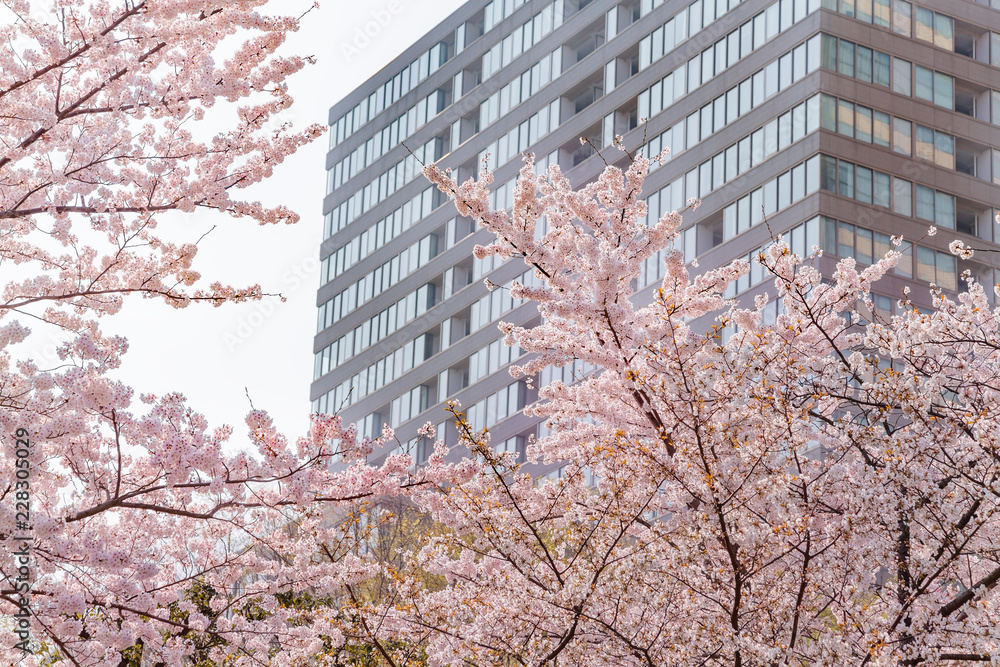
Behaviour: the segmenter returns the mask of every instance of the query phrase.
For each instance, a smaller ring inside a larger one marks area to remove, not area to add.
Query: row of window
[[[803,259],[813,254],[813,249],[820,246],[820,217],[816,216],[808,221],[801,223],[782,235],[788,244],[791,252]],[[771,241],[742,257],[749,265],[750,271],[728,285],[724,293],[724,298],[731,298],[767,280],[770,276],[762,264],[758,261],[758,257],[770,247]]]
[[[376,160],[397,146],[411,134],[432,119],[444,109],[447,96],[444,90],[438,89],[420,101],[354,150],[328,170],[328,182],[327,191],[331,192],[340,186]]]
[[[515,300],[511,295],[511,287],[513,283],[517,282],[523,285],[533,285],[538,282],[534,277],[534,270],[530,270],[501,286],[497,286],[485,295],[471,304],[469,332],[474,332],[492,322],[496,321],[506,313],[521,304],[521,300]]]
[[[561,57],[562,51],[561,46],[544,57],[527,70],[487,98],[480,107],[480,132],[505,115],[512,109],[536,93],[561,73]]]
[[[404,95],[416,87],[419,83],[439,69],[449,58],[448,47],[446,43],[440,41],[404,68],[400,72],[331,124],[330,129],[330,148],[339,144]]]
[[[864,82],[889,87],[891,86],[890,67],[891,59],[889,55],[858,44],[829,35],[823,33],[822,50],[822,67],[849,77],[856,78]]]
[[[340,391],[344,405],[350,404],[386,385],[429,358],[434,354],[434,336],[426,332],[407,342],[392,352],[343,382],[344,387]],[[330,345],[314,355],[314,379],[318,379],[338,366],[339,357],[337,345]]]
[[[957,212],[955,196],[893,176],[890,189],[890,175],[826,155],[821,155],[820,188],[864,203],[892,209],[897,214],[927,221],[944,228],[955,229]]]
[[[819,96],[814,96],[769,122],[705,161],[685,174],[685,198],[702,198],[756,166],[773,155],[817,130],[819,125]]]
[[[525,4],[527,4],[528,0],[494,0],[486,4],[484,11],[484,33],[489,31],[504,19],[512,14],[516,9]]]
[[[820,42],[818,34],[776,59],[737,86],[733,86],[727,94],[725,111],[717,112],[730,122],[820,66]],[[637,115],[641,118],[651,118],[672,105],[680,98],[696,89],[710,78],[709,72],[718,73],[722,71],[715,65],[722,65],[722,70],[733,63],[725,57],[715,63],[713,48],[691,59],[646,89],[640,92],[637,99]],[[717,100],[714,109],[722,103]],[[709,63],[708,69],[704,65],[705,61]]]
[[[405,278],[411,273],[427,263],[437,255],[439,240],[437,234],[428,234],[411,246],[366,274],[361,278],[323,303],[320,308],[324,318],[324,325],[329,326],[365,303],[384,292]]]
[[[441,157],[443,150],[443,143],[440,137],[435,137],[416,149],[413,153],[391,167],[375,179],[358,190],[328,213],[336,223],[338,228],[344,227],[421,174],[422,165],[432,163]]]
[[[355,355],[377,343],[425,312],[436,304],[437,290],[435,284],[429,283],[420,287],[384,309],[328,345],[329,353],[325,348],[316,355],[329,355],[329,368],[333,368],[342,364]]]
[[[556,28],[562,25],[564,12],[562,0],[556,0],[524,23],[520,25],[496,44],[488,51],[484,53],[482,61],[482,77],[484,81],[498,72]]]
[[[770,216],[817,191],[820,184],[820,163],[819,156],[814,156],[769,180],[759,187],[725,207],[723,211],[723,240],[727,241],[763,221],[766,216]]]
[[[644,69],[672,51],[679,44],[689,37],[692,37],[729,11],[740,5],[740,0],[698,0],[684,8],[639,41],[639,69]],[[643,11],[643,16],[649,12]]]
[[[956,139],[953,135],[897,117],[845,100],[823,94],[821,102],[821,128],[885,148],[891,146],[895,152],[929,161],[948,169],[955,170]]]
[[[907,96],[913,96],[951,110],[955,110],[955,82],[953,76],[906,61],[852,42],[824,34],[822,49],[822,68],[866,82],[892,88],[894,92]]]
[[[442,201],[443,197],[436,187],[429,187],[341,246],[323,260],[320,285],[324,284],[402,233],[431,213]],[[324,240],[341,229],[336,227],[332,214],[328,214],[325,219],[324,232]]]
[[[790,28],[818,9],[818,0],[779,0],[698,54],[687,63],[688,93],[764,45],[768,41]],[[655,31],[650,36],[648,61],[654,62],[658,59],[654,56],[660,52],[660,40],[656,38],[662,34],[664,41],[663,54],[670,54],[670,49],[665,48],[669,41],[665,27],[662,33]],[[642,41],[640,47],[640,67],[645,60]],[[664,109],[671,103],[672,99],[664,103]]]
[[[474,383],[487,376],[509,366],[524,353],[517,345],[507,347],[502,339],[498,339],[472,354],[469,359],[469,382]]]
[[[467,408],[466,417],[473,431],[480,431],[492,427],[502,420],[517,413],[525,406],[527,393],[525,381],[517,381],[488,396]]]
[[[826,253],[843,258],[851,257],[861,264],[870,264],[884,255],[890,248],[890,238],[885,234],[849,223],[821,216],[821,246]],[[956,291],[958,287],[958,262],[954,255],[924,246],[904,243],[898,249],[903,254],[893,272],[898,275],[935,284],[941,288]]]
[[[558,128],[560,121],[560,98],[557,98],[508,132],[502,135],[479,153],[479,166],[488,165],[489,170],[494,171],[513,157],[518,156],[541,138]]]
[[[423,412],[429,407],[430,389],[424,385],[418,385],[392,400],[390,407],[390,426],[394,428]]]

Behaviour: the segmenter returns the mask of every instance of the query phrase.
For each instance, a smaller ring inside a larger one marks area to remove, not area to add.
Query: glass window
[[[857,0],[856,5],[856,15],[857,19],[866,23],[872,23],[872,0]]]
[[[892,23],[893,31],[910,38],[911,32],[911,4],[902,0],[893,0]]]
[[[938,286],[953,291],[957,290],[957,280],[956,275],[957,259],[955,256],[942,252],[936,252],[936,278]]]
[[[854,44],[840,39],[838,51],[838,70],[840,74],[852,77],[854,76]]]
[[[792,67],[792,53],[787,53],[779,58],[779,90],[782,90],[791,85],[793,76]]]
[[[862,81],[872,83],[873,61],[873,53],[871,49],[860,45],[857,46],[856,77]]]
[[[854,225],[840,221],[837,226],[837,249],[836,254],[841,257],[854,257]]]
[[[890,175],[879,172],[874,172],[873,189],[873,204],[888,208],[890,203]]]
[[[892,208],[894,212],[907,217],[912,216],[912,183],[906,180],[893,177],[893,183]]]
[[[912,131],[910,122],[894,116],[893,121],[893,134],[892,147],[895,152],[905,155],[910,156],[912,149],[911,135]]]
[[[837,71],[837,38],[823,33],[821,45],[821,59],[823,68],[833,71]]]
[[[791,142],[792,136],[792,112],[787,112],[778,118],[778,149],[781,150],[788,146]]]
[[[855,17],[855,0],[840,0],[839,7],[839,11],[840,13],[850,17]]]
[[[825,190],[833,192],[837,192],[837,162],[835,158],[825,155],[821,155],[820,168],[820,187]]]
[[[922,246],[917,246],[916,251],[916,265],[917,269],[916,274],[917,279],[932,283],[936,282],[936,263],[935,252],[933,249]]]
[[[791,201],[794,202],[802,199],[805,195],[805,165],[801,164],[794,167],[791,171],[792,176],[791,191]]]
[[[925,41],[933,42],[933,13],[931,10],[917,6],[915,9],[915,38]]]
[[[955,140],[953,136],[943,132],[935,131],[935,136],[934,140],[935,144],[935,162],[940,166],[950,169],[955,169]]]
[[[856,111],[856,136],[858,140],[868,143],[872,143],[872,110],[858,105]]]
[[[854,104],[845,100],[838,100],[838,133],[850,137],[854,137]]]
[[[907,96],[911,96],[911,62],[897,58],[893,58],[892,63],[892,86],[894,92]]]
[[[949,51],[954,51],[954,31],[953,20],[949,17],[942,14],[935,13],[934,18],[934,44]]]
[[[890,147],[890,116],[883,112],[877,110],[873,112],[872,132],[874,144],[886,147]]]
[[[765,81],[764,94],[765,99],[773,95],[778,92],[778,61],[770,62],[764,69]]]
[[[890,25],[890,0],[875,0],[873,4],[873,23],[878,26],[888,28]]]
[[[854,198],[854,165],[851,163],[840,161],[838,167],[838,190],[840,195],[850,198]]]
[[[872,204],[872,198],[873,182],[872,169],[859,166],[856,169],[856,196],[857,200],[867,204]]]
[[[934,199],[934,191],[930,188],[918,184],[916,187],[916,217],[925,220],[933,222],[935,218]]]
[[[822,93],[821,98],[821,128],[833,132],[837,132],[836,125],[837,100],[833,97]]]
[[[934,161],[934,129],[919,125],[915,126],[915,157],[925,160]]]
[[[944,228],[951,229],[955,229],[955,197],[941,192],[936,192],[934,200],[935,210],[935,224]]]
[[[890,87],[890,57],[887,53],[874,52],[873,71],[873,83],[886,87]]]
[[[917,65],[915,68],[915,97],[929,101],[933,101],[933,91],[934,75],[933,71],[927,68]]]
[[[954,109],[953,89],[953,77],[936,71],[934,74],[934,103],[939,106],[950,109]]]
[[[856,231],[856,236],[855,240],[856,252],[855,257],[858,262],[865,264],[872,264],[873,255],[873,231],[858,227]]]

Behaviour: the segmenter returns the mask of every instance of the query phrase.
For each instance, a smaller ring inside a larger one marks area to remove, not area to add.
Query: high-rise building
[[[890,314],[904,285],[914,285],[913,302],[929,308],[928,283],[952,291],[963,289],[963,271],[993,285],[996,254],[980,253],[965,261],[947,251],[950,238],[996,251],[993,217],[1000,196],[1000,2],[918,0],[471,0],[331,110],[318,327],[315,343],[314,411],[338,412],[372,435],[387,421],[419,462],[428,452],[416,432],[425,421],[445,425],[444,400],[458,399],[475,427],[489,427],[497,450],[519,449],[542,425],[516,412],[533,398],[532,390],[505,371],[518,352],[504,346],[495,321],[529,324],[539,318],[533,305],[514,303],[505,289],[486,290],[483,277],[500,286],[530,276],[518,260],[497,264],[472,259],[472,247],[490,240],[421,177],[420,163],[438,160],[465,180],[486,160],[495,173],[496,206],[509,205],[522,150],[535,153],[540,167],[557,162],[576,187],[595,177],[605,165],[593,146],[611,161],[624,157],[610,146],[616,134],[651,156],[669,146],[671,159],[651,172],[644,192],[653,218],[699,197],[703,206],[686,215],[677,247],[704,270],[753,253],[781,233],[801,255],[822,247],[821,269],[830,272],[839,257],[869,263],[889,249],[892,234],[918,240],[873,298],[877,311]],[[735,297],[775,291],[756,268],[730,290]],[[636,289],[651,289],[662,276],[662,257],[649,260]],[[561,368],[548,375],[567,379],[581,369]],[[558,475],[558,466],[531,470],[538,475]],[[444,428],[449,445],[457,441],[453,425]],[[931,224],[944,230],[934,238],[924,235]]]

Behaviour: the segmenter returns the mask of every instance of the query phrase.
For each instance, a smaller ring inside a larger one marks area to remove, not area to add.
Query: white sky
[[[312,343],[315,330],[322,212],[328,139],[325,135],[285,162],[268,182],[256,188],[251,196],[270,204],[283,203],[303,216],[294,227],[256,227],[253,223],[211,215],[186,222],[195,237],[208,224],[218,226],[201,244],[194,268],[207,278],[235,285],[260,283],[265,292],[281,292],[288,300],[174,310],[160,301],[128,301],[121,315],[103,325],[105,332],[125,334],[131,344],[120,374],[138,393],[179,391],[187,397],[189,405],[206,416],[213,427],[226,423],[235,428],[232,444],[245,444],[244,418],[249,408],[245,388],[256,408],[268,410],[281,432],[293,440],[308,430],[309,394],[313,366]],[[299,32],[290,38],[288,53],[316,56],[317,64],[293,76],[289,84],[296,103],[286,116],[300,128],[315,122],[326,124],[329,108],[463,4],[463,0],[321,0],[321,7],[307,15]],[[276,11],[291,12],[301,6],[308,7],[309,0],[274,0]]]

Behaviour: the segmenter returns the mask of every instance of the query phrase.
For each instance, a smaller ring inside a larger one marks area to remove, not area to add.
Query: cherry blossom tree
[[[198,245],[181,222],[183,212],[214,211],[259,224],[294,223],[298,216],[283,205],[271,208],[240,198],[240,191],[268,177],[288,155],[323,132],[321,125],[295,130],[280,120],[291,102],[286,80],[308,61],[277,52],[299,22],[263,0],[54,0],[50,3],[2,0],[0,17],[0,262],[4,283],[0,306],[0,528],[0,664],[36,665],[292,664],[341,646],[334,611],[311,592],[336,588],[339,564],[309,561],[315,553],[293,536],[315,533],[328,548],[342,538],[321,523],[323,508],[418,482],[389,470],[356,469],[332,478],[326,471],[337,449],[373,447],[334,417],[317,418],[310,436],[292,444],[275,432],[265,412],[250,411],[244,447],[227,427],[213,428],[176,393],[158,397],[127,386],[115,377],[128,341],[106,330],[101,319],[119,312],[130,296],[157,299],[174,308],[260,299],[262,288],[202,280],[193,265]],[[55,359],[38,359],[17,346],[39,335],[59,342]]]
[[[900,295],[900,314],[883,319],[873,307],[871,290],[899,260],[902,241],[870,267],[845,258],[826,279],[816,267],[820,252],[798,257],[780,237],[755,259],[774,278],[770,294],[744,306],[724,297],[727,286],[751,269],[743,260],[695,276],[671,244],[682,221],[677,211],[646,224],[641,190],[650,162],[639,156],[625,172],[609,166],[595,182],[574,191],[556,165],[539,176],[527,156],[510,210],[493,211],[489,203],[490,174],[459,184],[433,165],[424,174],[454,200],[459,213],[474,218],[497,237],[476,256],[496,255],[534,267],[538,285],[515,285],[512,296],[536,302],[543,322],[529,329],[500,324],[507,338],[530,354],[511,374],[533,378],[545,366],[584,361],[599,370],[569,386],[559,382],[539,388],[540,401],[526,410],[547,419],[552,433],[528,443],[527,461],[566,463],[561,478],[539,484],[508,454],[494,454],[487,432],[475,432],[452,404],[463,443],[447,457],[440,445],[424,468],[450,483],[415,486],[404,493],[446,528],[409,555],[410,568],[440,576],[448,583],[436,586],[363,555],[375,575],[393,578],[397,592],[390,601],[356,601],[346,631],[366,636],[388,665],[408,664],[397,643],[422,645],[431,665],[951,665],[1000,661],[998,533],[1000,314],[993,304],[994,292],[969,279],[957,296],[933,288],[935,313],[921,312]],[[637,303],[632,283],[646,259],[666,248],[666,275],[647,304]],[[780,298],[781,310],[773,325],[764,318],[768,299]],[[957,241],[951,251],[967,257],[973,252]]]

